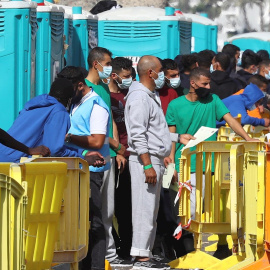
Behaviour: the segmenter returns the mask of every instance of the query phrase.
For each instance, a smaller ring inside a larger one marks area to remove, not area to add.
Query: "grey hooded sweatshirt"
[[[139,161],[138,156],[145,153],[149,153],[151,157],[151,161],[160,163],[164,157],[169,156],[171,149],[171,139],[169,131],[162,108],[155,98],[155,93],[152,92],[142,84],[136,81],[132,84],[126,97],[125,114],[125,121],[128,137],[128,143],[129,147],[128,150],[131,153],[130,160]]]

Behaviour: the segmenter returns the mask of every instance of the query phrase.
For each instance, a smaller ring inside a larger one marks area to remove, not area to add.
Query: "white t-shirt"
[[[96,103],[93,107],[92,112],[90,118],[90,134],[101,134],[106,135],[107,130],[107,126],[109,119],[109,114],[106,109],[97,104]],[[72,115],[78,109],[80,105],[84,103],[85,101],[94,96],[99,96],[92,90],[84,96],[79,103],[76,104],[72,110]]]

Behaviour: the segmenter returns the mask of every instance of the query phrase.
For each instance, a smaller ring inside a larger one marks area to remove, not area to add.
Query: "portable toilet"
[[[270,32],[250,32],[252,33],[248,33],[236,35],[228,39],[228,43],[234,44],[240,48],[240,51],[243,51],[247,49],[250,49],[256,52],[263,49],[268,51],[270,54]]]
[[[37,63],[36,68],[36,95],[45,94],[49,93],[50,88],[51,84],[54,80],[58,72],[63,68],[64,60],[64,55],[63,51],[64,45],[64,10],[62,7],[55,5],[47,6],[41,5],[37,7],[37,16],[38,28],[36,44],[36,59]],[[41,1],[43,0],[36,0]]]
[[[65,12],[64,17],[64,43],[65,55],[64,53],[65,63],[67,65],[72,65],[72,49],[73,31],[73,24],[72,15]]]
[[[183,33],[182,29],[185,29],[189,24],[189,30],[191,27],[191,22],[183,16],[165,16],[165,9],[146,7],[128,7],[108,11],[98,14],[98,46],[107,48],[112,52],[114,57],[118,56],[127,57],[132,60],[135,68],[140,57],[144,55],[154,55],[162,59],[169,58],[174,59],[177,55],[190,52],[191,31]],[[183,50],[181,50],[181,44],[183,44]]]
[[[9,128],[26,102],[34,95],[34,79],[35,75],[34,71],[35,65],[35,42],[37,26],[36,15],[36,3],[25,1],[6,1],[1,3],[0,8],[0,71],[1,77],[0,81],[1,93],[0,105],[2,112],[0,115],[0,127],[5,130]]]
[[[185,13],[184,15],[192,20],[192,35],[191,48],[191,52],[198,52],[207,49],[212,50],[217,53],[217,40],[218,28],[216,23],[210,19],[206,17],[205,18],[205,14],[199,15],[195,14]]]
[[[75,66],[82,67],[86,69],[88,69],[88,65],[87,60],[89,51],[89,47],[88,36],[89,35],[88,28],[88,21],[93,17],[89,14],[83,14],[82,11],[82,7],[74,7],[72,8],[73,16],[72,14],[73,22],[73,31],[72,52],[73,57],[72,60],[72,65]]]
[[[98,46],[98,17],[97,15],[93,15],[91,14],[89,19],[88,20],[88,42],[89,52],[94,48]]]

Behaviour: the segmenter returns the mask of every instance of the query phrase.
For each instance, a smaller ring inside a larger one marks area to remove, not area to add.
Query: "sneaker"
[[[133,265],[132,261],[128,260],[125,260],[119,257],[116,258],[112,261],[110,263],[111,267],[132,267]]]
[[[133,265],[133,269],[136,270],[147,270],[151,269],[164,270],[168,269],[168,267],[161,263],[152,259],[151,259],[147,261],[135,261]]]
[[[171,261],[166,258],[158,255],[153,255],[153,259],[152,257],[153,260],[158,262],[162,264],[167,264]]]

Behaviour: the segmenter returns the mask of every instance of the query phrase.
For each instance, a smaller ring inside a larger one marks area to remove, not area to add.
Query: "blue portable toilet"
[[[91,17],[90,13],[83,14],[82,9],[81,7],[74,7],[72,8],[73,16],[72,14],[73,24],[73,29],[72,52],[73,56],[72,61],[72,65],[77,66],[79,66],[88,69],[87,56],[88,58],[89,49],[88,34],[89,36],[88,27],[88,21]]]
[[[73,31],[73,26],[72,15],[65,12],[64,17],[64,46],[65,52],[64,56],[66,63],[67,67],[69,65],[72,65],[72,49]]]
[[[191,52],[198,52],[202,50],[208,49],[217,52],[217,40],[218,28],[216,23],[212,20],[206,17],[205,18],[205,14],[199,15],[195,14],[185,13],[184,15],[192,20],[192,35],[191,48]]]
[[[1,2],[0,9],[0,80],[1,94],[0,105],[2,113],[0,115],[0,127],[5,130],[9,128],[26,102],[34,95],[35,70],[35,43],[37,27],[36,14],[36,3],[25,1],[7,1],[5,2]]]
[[[177,16],[165,16],[165,9],[146,7],[128,7],[108,11],[98,14],[98,45],[107,48],[112,52],[114,57],[121,56],[130,58],[133,62],[135,68],[139,59],[142,55],[154,55],[162,59],[169,58],[173,59],[181,53],[190,53],[191,31],[191,21],[186,19],[183,15]],[[185,33],[182,29],[188,30]]]
[[[250,49],[256,52],[263,49],[268,51],[270,54],[270,32],[250,32],[252,33],[248,33],[236,35],[228,39],[228,43],[234,44],[240,48],[240,51],[243,51],[247,49]]]
[[[37,6],[37,18],[38,28],[36,44],[36,63],[37,61],[36,70],[36,95],[45,94],[49,93],[51,84],[54,80],[58,72],[60,72],[63,67],[64,61],[64,55],[63,51],[64,45],[64,10],[62,7],[55,5],[49,6]]]

